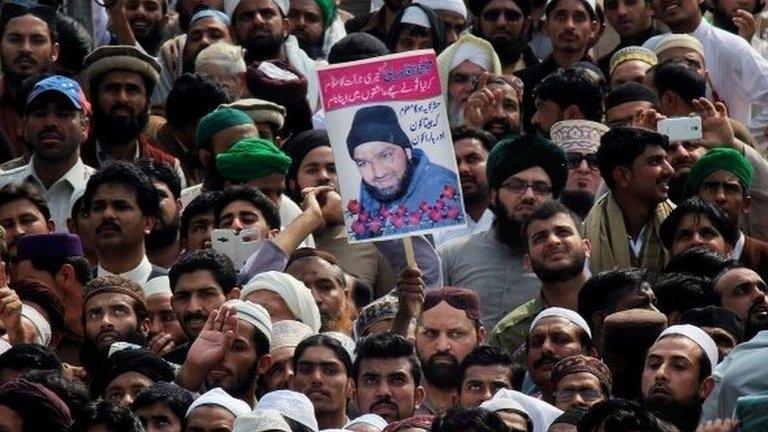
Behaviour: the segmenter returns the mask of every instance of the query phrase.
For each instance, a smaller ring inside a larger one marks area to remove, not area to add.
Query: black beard
[[[562,190],[559,200],[562,204],[574,212],[582,218],[586,217],[586,216],[593,205],[595,197],[595,193],[580,189]]]
[[[383,204],[386,204],[401,198],[406,194],[410,185],[414,168],[416,164],[411,162],[414,160],[412,159],[408,163],[405,174],[396,190],[390,193],[381,193],[378,188],[371,186],[363,181],[362,183],[369,195],[377,201]]]
[[[702,408],[702,401],[695,397],[684,401],[669,401],[659,402],[645,400],[644,404],[648,409],[660,418],[673,424],[682,432],[694,432],[698,426]]]
[[[307,54],[311,59],[316,60],[322,57],[322,48],[323,42],[322,40],[317,43],[310,42],[306,34],[302,32],[303,33],[292,33],[297,40],[300,48],[307,53]]]
[[[222,388],[231,396],[240,399],[245,400],[257,377],[258,369],[258,361],[255,361],[250,370],[242,378],[242,379],[234,383],[231,388]],[[206,388],[212,388],[214,384],[206,383]]]
[[[509,216],[504,208],[491,204],[490,207],[497,219],[493,222],[496,231],[496,236],[498,241],[508,246],[514,250],[518,251],[522,249],[523,240],[521,231],[522,223],[510,217]]]
[[[281,36],[270,35],[264,36],[250,37],[242,44],[246,51],[245,57],[246,59],[246,64],[250,64],[256,61],[263,61],[276,59],[279,55],[285,39]]]
[[[90,377],[94,377],[97,372],[103,369],[106,363],[111,344],[100,348],[95,342],[85,337],[82,343],[79,357],[82,365]],[[146,347],[148,342],[145,336],[136,329],[131,329],[121,342],[126,342]]]
[[[435,354],[426,361],[422,363],[422,370],[425,378],[428,383],[442,390],[452,390],[456,388],[456,381],[458,377],[459,367],[460,366],[458,360],[450,354]],[[436,363],[436,357],[450,357],[451,363],[448,365]]]
[[[539,263],[531,259],[531,264],[534,272],[541,281],[545,283],[556,283],[569,281],[578,275],[582,273],[584,269],[585,257],[582,251],[580,258],[573,261],[570,266],[555,270],[549,270]]]
[[[488,42],[489,41],[499,57],[501,64],[505,67],[518,62],[527,43],[520,38],[514,38],[505,34],[500,35],[495,35],[487,37]]]
[[[106,145],[115,144],[119,145],[136,139],[144,129],[149,119],[149,114],[148,110],[142,110],[137,116],[133,116],[129,118],[113,116],[96,107],[94,109],[94,133],[96,137],[102,145]]]
[[[156,223],[154,229],[145,237],[147,250],[157,250],[172,245],[178,237],[180,222],[177,220],[170,224]]]
[[[164,39],[162,29],[162,27],[158,24],[148,35],[142,38],[137,38],[137,40],[143,49],[152,56],[157,56],[160,46]]]

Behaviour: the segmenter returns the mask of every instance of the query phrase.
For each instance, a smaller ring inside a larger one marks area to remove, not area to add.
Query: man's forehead
[[[93,199],[101,199],[114,198],[111,200],[124,199],[136,199],[136,189],[132,186],[126,183],[110,182],[105,182],[96,187],[93,195]]]
[[[663,337],[655,342],[648,351],[648,356],[675,357],[687,358],[692,361],[698,353],[703,354],[703,351],[696,342],[685,336],[677,334],[671,334]]]
[[[719,277],[716,282],[715,286],[721,286],[725,285],[730,286],[734,286],[748,282],[765,284],[760,276],[754,270],[744,267],[739,267],[737,268],[728,270]]]
[[[311,346],[306,349],[297,360],[297,363],[331,363],[342,364],[338,357],[336,352],[330,348],[325,346]]]
[[[577,333],[580,328],[578,325],[563,317],[557,316],[549,316],[539,320],[530,332],[531,335],[540,334],[545,334],[550,332],[561,331]]]
[[[214,17],[207,17],[196,20],[193,24],[190,25],[188,33],[191,33],[195,31],[205,31],[214,28],[228,29],[227,28],[226,24],[222,22],[218,19]]]
[[[732,173],[726,170],[717,170],[705,178],[704,181],[715,181],[731,183],[740,184],[739,178]]]
[[[512,0],[492,0],[483,8],[482,12],[493,9],[510,9],[515,10],[521,13],[523,12],[518,5]]]
[[[536,219],[531,221],[529,227],[528,232],[533,233],[537,231],[566,227],[578,231],[578,230],[572,218],[568,215],[564,213],[558,213],[546,220]]]
[[[526,181],[543,181],[551,185],[551,180],[549,176],[543,168],[539,166],[534,166],[518,172],[511,175],[508,179],[516,179]]]
[[[473,324],[473,320],[467,315],[466,311],[456,308],[452,306],[444,300],[443,300],[430,309],[423,311],[418,321],[421,326],[428,328],[444,328],[459,327]]]
[[[133,298],[126,294],[111,292],[96,294],[90,297],[84,306],[85,308],[100,307],[107,307],[121,305],[125,305],[129,306],[132,304]]]

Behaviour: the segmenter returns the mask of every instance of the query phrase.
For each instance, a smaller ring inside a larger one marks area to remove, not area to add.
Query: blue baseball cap
[[[29,106],[37,97],[47,92],[56,92],[67,97],[74,107],[80,110],[84,110],[84,106],[88,103],[79,84],[75,81],[63,76],[55,75],[44,79],[35,84],[27,99],[25,106]]]

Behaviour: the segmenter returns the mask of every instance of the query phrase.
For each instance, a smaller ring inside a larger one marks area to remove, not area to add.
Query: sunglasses
[[[586,161],[589,168],[593,169],[597,168],[597,157],[595,153],[585,154],[580,153],[576,152],[567,152],[566,157],[569,170],[570,169],[576,169],[580,166],[582,161]]]

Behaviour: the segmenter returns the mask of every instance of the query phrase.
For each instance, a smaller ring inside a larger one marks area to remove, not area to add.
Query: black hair
[[[50,348],[31,343],[23,343],[14,345],[0,356],[0,370],[5,369],[12,369],[17,371],[34,370],[49,370],[61,372],[62,368],[62,363],[57,354]]]
[[[0,206],[3,206],[17,200],[26,200],[32,203],[42,215],[46,221],[52,217],[46,200],[41,195],[38,189],[31,183],[24,181],[26,182],[19,184],[10,183],[0,188]]]
[[[651,277],[650,271],[643,268],[634,268],[630,267],[601,272],[589,278],[578,293],[578,313],[589,325],[590,329],[594,331],[592,317],[595,312],[602,311],[608,314],[615,312],[616,304],[625,293],[639,290]]]
[[[612,89],[605,97],[604,102],[606,111],[619,105],[626,103],[644,101],[651,103],[653,108],[658,109],[659,105],[659,100],[657,95],[649,88],[637,82],[628,82],[619,85]]]
[[[180,238],[183,240],[188,238],[188,232],[192,218],[199,215],[209,212],[213,213],[214,205],[220,194],[220,191],[210,191],[202,193],[196,197],[188,204],[184,208],[180,217]]]
[[[87,432],[94,426],[102,425],[111,432],[143,432],[143,428],[138,420],[133,414],[128,407],[121,404],[102,400],[90,402],[74,420],[74,422],[68,432]]]
[[[127,186],[133,189],[135,193],[137,203],[141,211],[144,216],[156,216],[159,212],[159,197],[158,192],[154,185],[148,176],[141,171],[138,166],[130,162],[114,161],[102,167],[92,175],[88,181],[83,197],[83,204],[87,212],[91,212],[94,195],[99,187],[104,184],[119,184]]]
[[[73,267],[74,273],[77,280],[81,285],[85,286],[92,278],[91,268],[90,264],[86,258],[82,256],[57,257],[55,258],[47,257],[43,259],[37,256],[32,256],[28,258],[33,268],[37,270],[44,271],[54,277],[66,263]]]
[[[83,409],[90,401],[90,396],[85,386],[78,380],[67,380],[60,371],[54,370],[44,370],[34,369],[24,374],[22,377],[28,381],[42,385],[53,392],[66,404],[70,411],[71,417],[77,417]]]
[[[269,198],[256,188],[245,185],[236,185],[221,191],[221,196],[215,201],[214,208],[215,227],[219,226],[221,215],[226,206],[235,201],[241,200],[246,201],[254,205],[262,214],[269,229],[280,229],[281,225],[280,217],[278,208]]]
[[[54,9],[47,6],[37,5],[28,6],[14,2],[4,2],[0,14],[0,39],[4,36],[5,30],[10,20],[29,14],[45,22],[47,25],[52,43],[58,42],[58,33],[57,22],[58,18]]]
[[[179,199],[181,192],[181,179],[174,169],[168,164],[151,159],[144,158],[134,161],[134,164],[146,175],[153,181],[159,182],[165,184],[171,192],[174,199]]]
[[[582,218],[576,214],[571,210],[559,202],[552,200],[548,200],[536,207],[531,215],[522,222],[521,228],[524,250],[528,252],[528,228],[533,221],[541,221],[548,220],[559,214],[565,214],[571,219],[577,232],[583,237]]]
[[[424,37],[431,33],[432,37],[432,48],[438,56],[446,47],[445,32],[442,20],[436,12],[431,8],[422,4],[413,3],[400,10],[394,18],[393,23],[387,36],[386,42],[389,49],[395,53],[396,46],[401,33],[407,30],[415,36]],[[425,13],[431,28],[426,28],[422,26],[402,22],[402,18],[405,12],[408,7],[416,7]]]
[[[471,351],[462,361],[459,366],[459,371],[457,383],[457,392],[460,396],[462,392],[463,383],[467,370],[473,366],[502,366],[508,369],[508,377],[511,386],[513,383],[513,358],[505,349],[491,346],[478,346]]]
[[[574,105],[578,107],[585,119],[598,122],[602,121],[603,109],[602,101],[603,93],[600,85],[587,74],[586,70],[577,68],[560,69],[544,78],[534,89],[534,98],[555,103],[563,109]]]
[[[497,141],[495,137],[488,132],[476,127],[462,125],[452,128],[451,131],[452,138],[454,143],[460,140],[467,139],[475,139],[479,140],[486,151],[490,153]]]
[[[174,81],[173,86],[168,94],[165,107],[166,117],[170,125],[177,129],[192,125],[196,125],[202,117],[216,109],[219,105],[231,102],[224,89],[217,81],[208,75],[184,73]]]
[[[661,424],[658,419],[636,402],[624,399],[615,398],[599,402],[591,407],[583,418],[579,422],[577,428],[578,432],[594,432],[601,424],[604,430],[614,432],[628,432],[633,431],[656,432],[666,432],[665,428]]]
[[[352,276],[351,297],[356,308],[359,310],[372,302],[374,295],[374,288],[370,283],[358,276],[354,275],[349,275]]]
[[[74,79],[78,75],[84,70],[84,59],[93,49],[93,39],[85,27],[76,20],[68,15],[59,13],[57,16],[57,23],[58,41],[60,45],[59,54],[57,59],[53,66],[57,74],[60,74]]]
[[[421,366],[416,353],[414,344],[410,341],[402,336],[394,333],[385,332],[368,336],[358,341],[356,349],[356,357],[353,369],[353,378],[356,385],[358,381],[360,370],[360,365],[364,359],[386,359],[407,358],[410,365],[410,372],[416,386],[420,385],[422,373]]]
[[[151,406],[158,403],[165,405],[178,419],[182,426],[182,431],[186,426],[186,413],[194,398],[189,392],[175,384],[163,382],[155,382],[155,383],[141,391],[133,402],[131,408],[134,412],[138,409]]]
[[[479,432],[509,432],[509,428],[496,413],[482,408],[477,407],[475,408],[452,408],[442,416],[436,417],[432,423],[431,432],[464,432],[468,431]]]
[[[702,247],[698,247],[687,250],[676,256],[671,258],[664,270],[665,273],[677,272],[682,273],[687,273],[712,279],[714,284],[714,279],[725,270],[740,265],[736,262],[718,253]]]
[[[209,270],[221,288],[225,296],[237,285],[237,273],[230,259],[225,255],[210,249],[204,249],[185,254],[177,260],[170,269],[168,273],[171,291],[175,292],[177,283],[181,275],[194,272],[198,270]]]
[[[659,276],[652,288],[657,299],[657,306],[660,311],[668,316],[673,312],[683,313],[694,308],[699,308],[714,304],[713,292],[711,279],[686,273],[668,273]]]
[[[659,231],[659,235],[663,245],[670,252],[673,246],[677,229],[684,217],[691,214],[700,219],[703,215],[709,220],[712,225],[720,234],[728,245],[732,246],[736,244],[739,236],[739,231],[737,226],[730,222],[730,221],[721,210],[711,203],[698,197],[694,196],[679,204],[667,217],[660,226]]]
[[[597,160],[601,176],[609,188],[613,190],[616,184],[613,175],[614,169],[619,166],[631,167],[633,163],[645,150],[649,146],[659,146],[666,150],[669,146],[669,141],[667,137],[657,132],[642,128],[629,126],[618,126],[603,134],[597,152]]]
[[[322,347],[330,349],[336,357],[345,367],[345,373],[348,378],[353,374],[353,365],[351,357],[347,349],[343,347],[340,341],[330,335],[321,333],[310,336],[300,342],[295,349],[294,355],[292,359],[292,365],[294,370],[298,370],[298,364],[302,356],[307,349],[314,347]]]
[[[653,84],[656,89],[660,99],[668,91],[672,91],[678,94],[686,104],[690,105],[693,100],[706,96],[706,80],[693,66],[682,60],[676,59],[670,59],[658,65],[657,64],[653,78]]]

